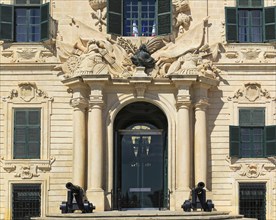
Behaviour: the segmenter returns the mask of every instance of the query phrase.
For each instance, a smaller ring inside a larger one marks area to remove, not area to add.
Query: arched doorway
[[[166,117],[160,109],[151,103],[143,102],[136,102],[126,106],[120,111],[116,117],[114,127],[115,132],[114,157],[114,174],[113,209],[163,209],[168,207],[167,164],[168,153],[167,150],[167,129],[168,125]]]

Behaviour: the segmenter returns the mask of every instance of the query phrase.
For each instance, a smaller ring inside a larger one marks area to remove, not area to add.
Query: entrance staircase
[[[241,215],[230,215],[229,212],[221,212],[217,211],[209,212],[198,212],[200,211],[195,212],[173,211],[147,211],[142,210],[138,211],[111,211],[99,212],[95,211],[94,213],[84,214],[80,213],[62,214],[52,214],[46,217],[32,218],[34,220],[74,220],[72,219],[79,220],[77,219],[84,220],[222,220],[226,219],[237,220],[254,220],[251,218],[245,218]]]

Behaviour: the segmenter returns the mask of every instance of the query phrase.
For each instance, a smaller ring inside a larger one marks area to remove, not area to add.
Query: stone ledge
[[[80,213],[60,214],[51,214],[45,217],[35,218],[31,218],[34,220],[67,220],[76,219],[97,220],[101,220],[99,219],[106,220],[108,219],[113,220],[136,220],[134,219],[143,220],[166,220],[170,219],[177,220],[183,220],[187,219],[192,220],[200,220],[215,219],[219,220],[228,219],[250,220],[250,218],[245,218],[241,215],[229,215],[229,212],[220,212],[216,211],[212,212],[194,212],[172,211],[145,211],[142,210],[138,211],[111,211],[99,212],[95,211],[94,213],[84,214]]]

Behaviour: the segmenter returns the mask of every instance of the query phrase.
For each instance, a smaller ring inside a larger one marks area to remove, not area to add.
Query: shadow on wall
[[[211,136],[216,137],[225,137],[226,132],[229,130],[224,127],[228,125],[229,114],[227,112],[223,111],[223,107],[226,103],[223,99],[223,92],[218,86],[210,90],[209,95],[209,103],[207,121],[208,128],[207,133],[207,139],[208,147],[207,151],[208,171],[208,178],[210,181],[208,182],[206,187],[210,190],[211,190],[212,184],[212,163],[211,165],[212,160],[211,156],[213,152],[211,152],[217,150],[213,148],[212,144],[212,140]],[[224,79],[220,76],[220,82],[224,84],[225,85],[229,85],[228,81]],[[223,121],[226,123],[221,123]],[[214,131],[216,126],[216,131]]]

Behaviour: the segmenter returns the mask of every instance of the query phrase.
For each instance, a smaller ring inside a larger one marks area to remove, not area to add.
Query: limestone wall
[[[96,19],[92,19],[91,15],[93,11],[88,0],[50,0],[50,7],[52,20],[52,33],[55,38],[42,44],[13,44],[1,42],[0,49],[0,177],[0,219],[10,219],[11,209],[11,183],[42,183],[42,215],[49,213],[60,213],[59,204],[66,199],[65,183],[72,180],[73,166],[73,108],[69,105],[73,94],[62,81],[71,77],[62,72],[61,65],[67,62],[76,43],[80,43],[80,39],[100,39],[105,40],[106,27],[103,23],[100,30]],[[216,210],[221,211],[228,211],[234,214],[238,214],[238,183],[243,182],[259,182],[266,183],[267,191],[267,201],[266,205],[267,219],[276,219],[276,185],[275,158],[248,159],[236,160],[229,158],[229,125],[238,125],[238,108],[245,107],[264,107],[266,111],[266,125],[276,125],[276,74],[275,70],[276,60],[276,51],[275,44],[227,44],[225,38],[225,22],[224,7],[235,6],[235,0],[189,0],[189,10],[185,12],[192,17],[190,30],[208,16],[209,18],[203,41],[211,46],[220,43],[218,59],[211,61],[220,71],[217,75],[213,73],[220,82],[218,86],[214,86],[208,90],[207,127],[208,197],[214,201]],[[105,103],[103,113],[103,128],[105,160],[113,160],[113,121],[119,108],[135,100],[149,101],[159,106],[166,114],[169,119],[169,163],[169,185],[173,193],[171,199],[172,210],[181,208],[175,205],[187,199],[176,194],[176,180],[177,166],[176,162],[177,124],[182,122],[177,122],[177,86],[165,76],[160,74],[160,78],[147,85],[144,96],[136,98],[138,90],[132,83],[125,83],[126,77],[119,75],[123,80],[111,83],[104,88],[103,95]],[[13,107],[43,107],[43,151],[42,162],[35,160],[26,161],[20,160],[16,162],[12,160],[12,111]],[[106,195],[106,209],[110,209],[113,168],[112,162],[104,166],[104,188]],[[36,83],[32,88],[35,92],[34,99],[29,100],[16,94],[22,86]],[[193,92],[195,86],[191,84],[191,124],[190,129],[194,130],[194,107],[196,96]],[[141,37],[132,40],[133,45],[138,45],[142,42],[147,42],[147,38]],[[265,6],[276,6],[276,0],[265,0]],[[194,168],[193,154],[191,156],[191,171],[197,172]],[[195,134],[191,132],[192,154]],[[190,187],[194,186],[194,176],[190,176]],[[253,88],[253,95],[245,93],[248,88]],[[60,47],[68,49],[68,54],[62,53]],[[10,0],[5,0],[0,3],[11,4]],[[42,95],[38,95],[37,89],[42,91]],[[33,52],[31,56],[24,55]],[[260,89],[255,90],[256,86]]]

